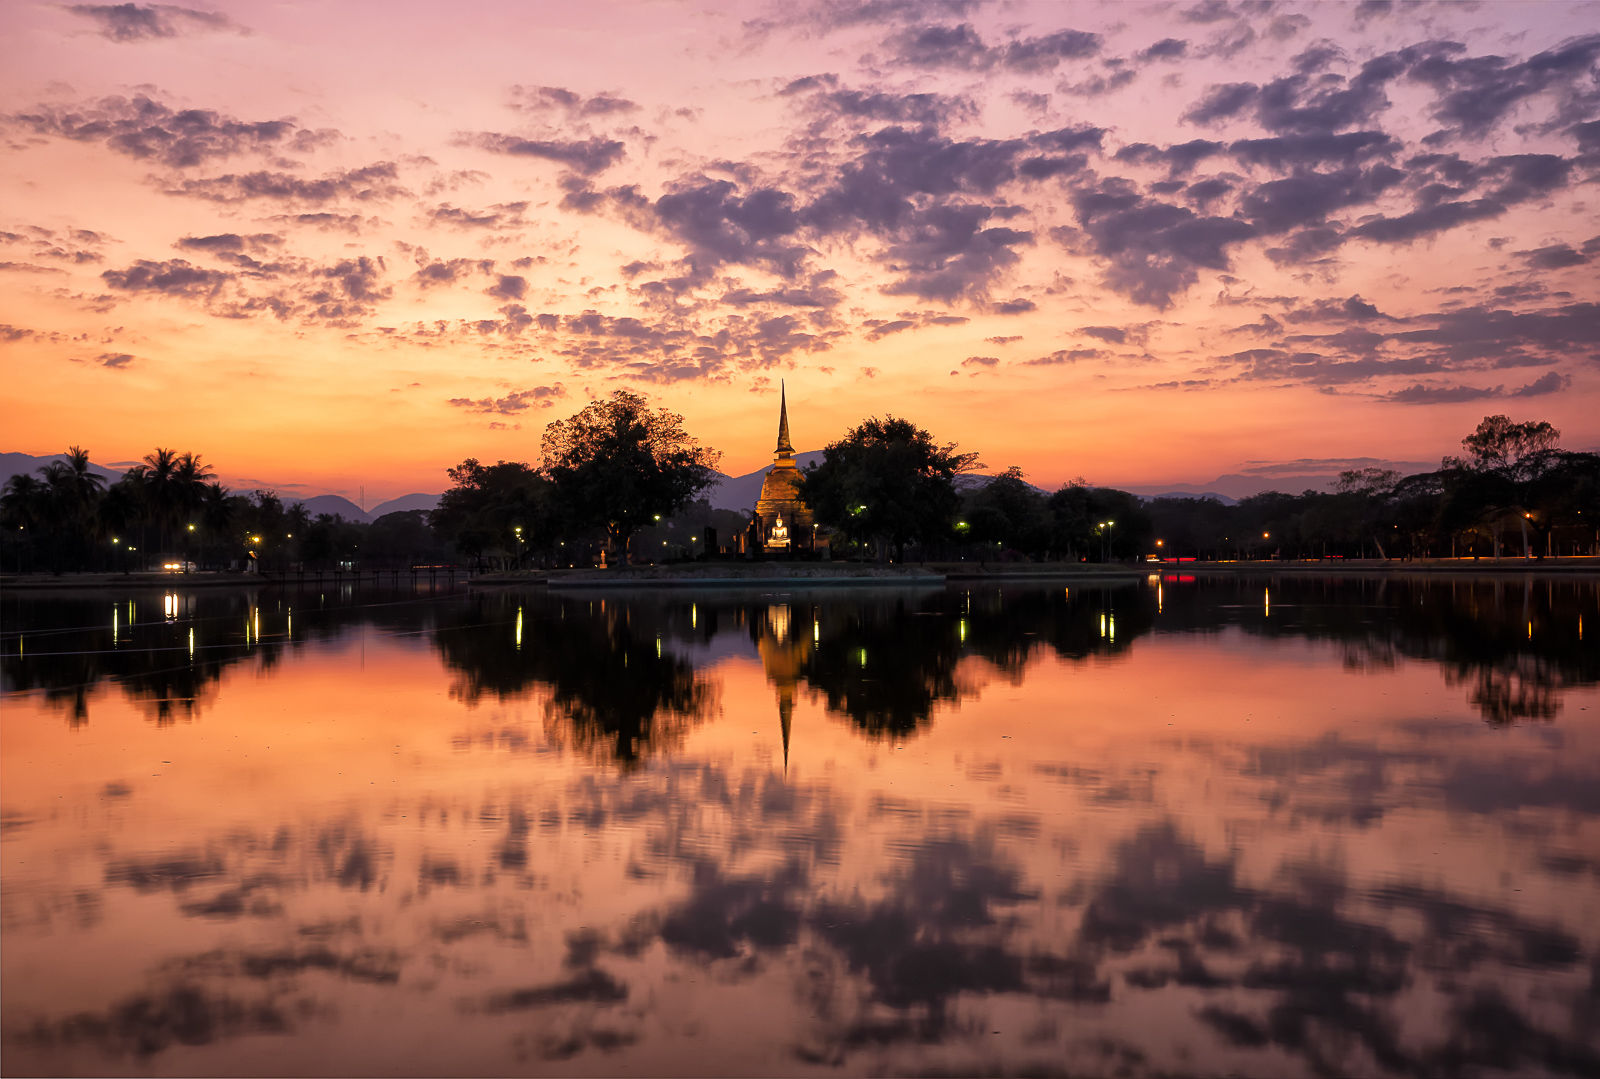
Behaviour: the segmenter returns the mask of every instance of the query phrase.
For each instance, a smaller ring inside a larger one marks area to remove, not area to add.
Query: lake
[[[600,592],[328,589],[16,592],[2,598],[0,1048],[7,1074],[551,1074],[1600,1075],[1600,582],[1591,577],[1171,575],[970,587]]]

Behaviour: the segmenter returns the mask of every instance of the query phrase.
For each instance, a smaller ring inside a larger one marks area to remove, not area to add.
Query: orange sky
[[[796,444],[817,449],[866,416],[894,411],[1049,488],[1076,476],[1111,485],[1204,484],[1221,474],[1326,474],[1365,456],[1426,468],[1492,411],[1553,421],[1570,448],[1599,448],[1594,184],[1600,162],[1600,18],[1591,4],[1441,6],[1403,14],[1377,4],[1242,10],[1217,0],[1175,5],[884,3],[863,6],[631,4],[584,6],[368,4],[7,5],[0,14],[9,59],[0,75],[7,166],[0,178],[0,407],[8,449],[44,455],[79,443],[109,466],[162,446],[201,453],[230,484],[384,497],[445,486],[443,470],[466,457],[534,460],[543,425],[622,385],[675,409],[736,475],[769,461],[779,378],[787,379]]]

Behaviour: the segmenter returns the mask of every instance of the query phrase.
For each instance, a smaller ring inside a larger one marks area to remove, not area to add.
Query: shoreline
[[[964,563],[937,562],[885,565],[862,563],[681,563],[596,569],[534,570],[470,575],[464,572],[426,574],[388,571],[310,575],[257,575],[225,572],[161,573],[0,574],[0,593],[129,588],[286,588],[340,584],[395,587],[447,584],[478,588],[545,586],[559,589],[725,587],[778,584],[794,587],[879,587],[901,585],[925,586],[959,582],[1020,583],[1070,579],[1120,581],[1159,575],[1261,576],[1282,574],[1391,576],[1414,575],[1532,577],[1557,576],[1600,576],[1600,556],[1572,556],[1542,559],[1478,559],[1290,561],[1285,560],[1161,563]]]

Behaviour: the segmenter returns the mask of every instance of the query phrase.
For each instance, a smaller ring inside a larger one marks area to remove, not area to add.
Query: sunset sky
[[[1229,473],[1295,477],[1379,459],[1430,468],[1488,413],[1551,420],[1568,448],[1600,450],[1600,3],[1094,4],[887,0],[864,3],[368,3],[76,4],[18,1],[0,5],[0,364],[0,449],[45,455],[77,443],[111,467],[163,446],[200,453],[230,485],[382,497],[446,487],[443,470],[467,457],[536,461],[543,426],[622,386],[680,413],[734,475],[770,462],[781,377],[798,448],[817,449],[868,415],[896,412],[1048,489],[1077,476],[1115,486],[1198,483]]]

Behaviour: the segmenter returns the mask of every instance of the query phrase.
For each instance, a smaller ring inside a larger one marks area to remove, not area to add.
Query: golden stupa
[[[780,417],[774,464],[765,477],[754,511],[759,523],[759,538],[763,549],[772,553],[814,549],[817,537],[813,515],[800,498],[799,491],[803,478],[794,458],[794,448],[791,441],[786,408],[786,390],[780,382]]]

